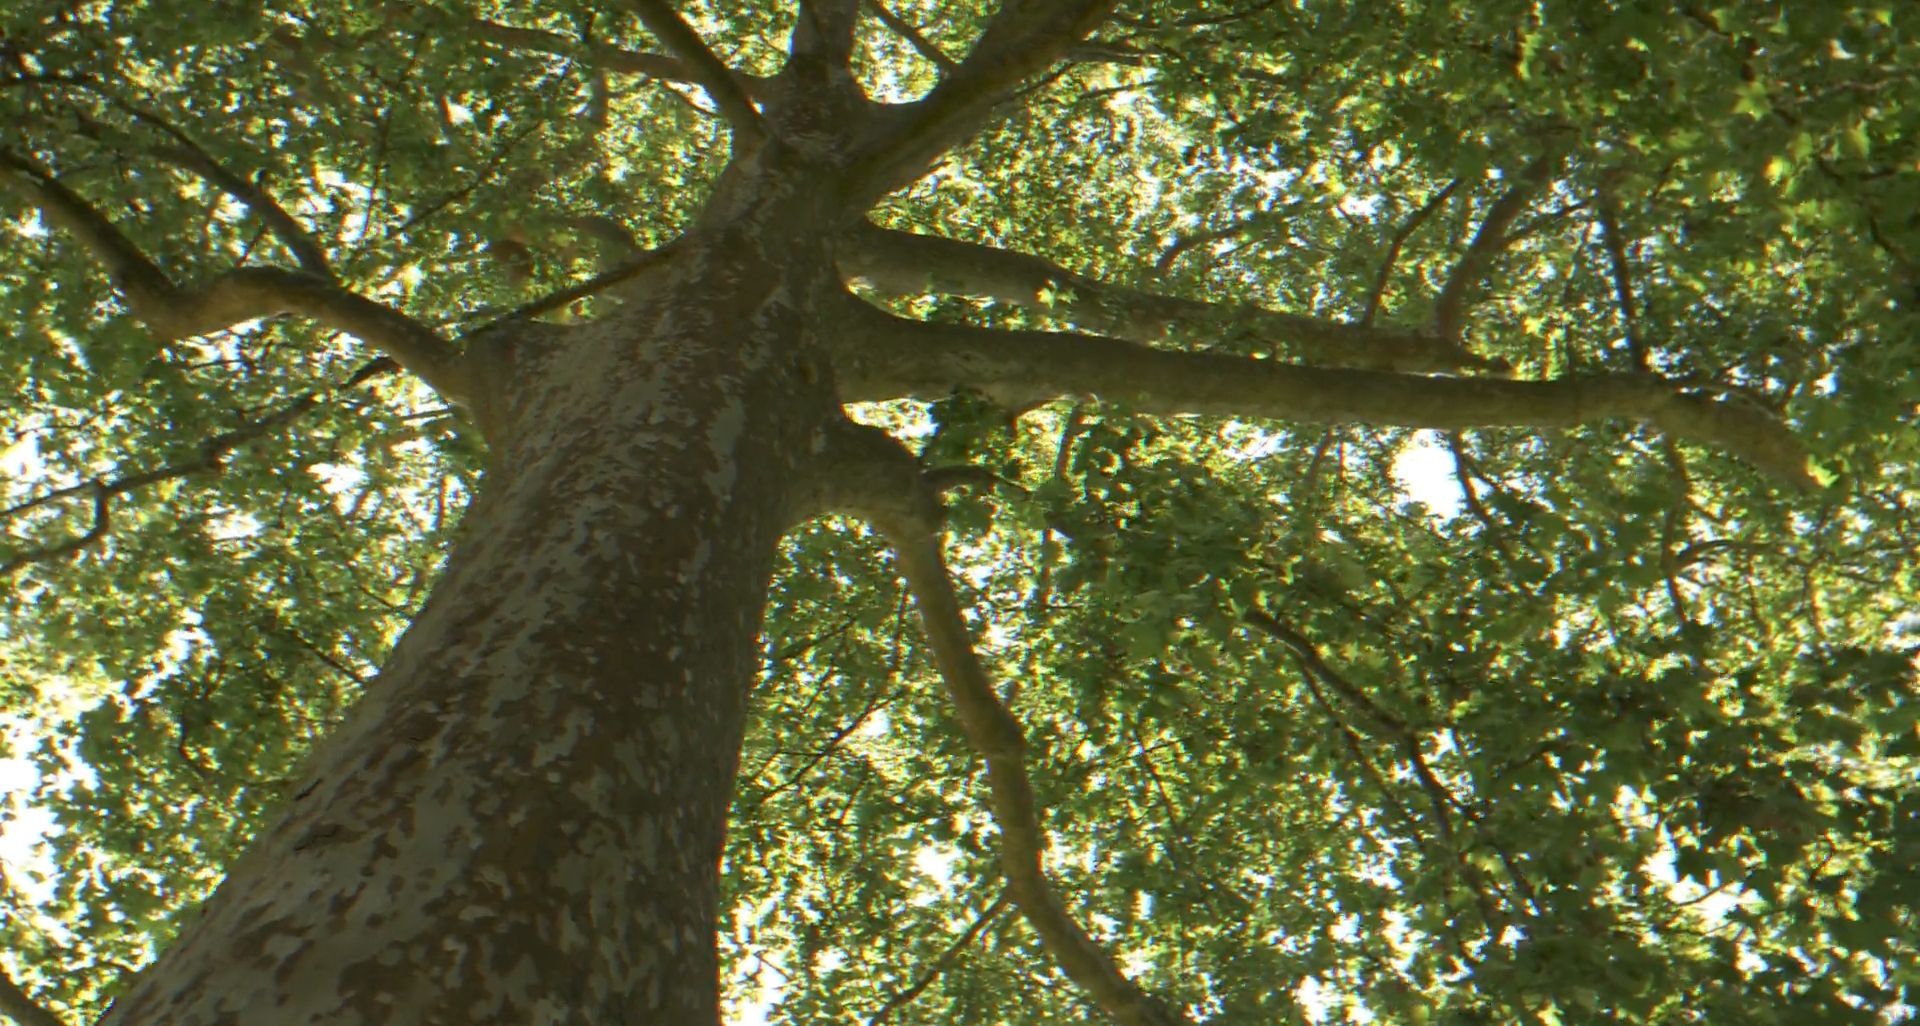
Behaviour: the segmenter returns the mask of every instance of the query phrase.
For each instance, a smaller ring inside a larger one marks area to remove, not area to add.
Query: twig
[[[293,628],[282,626],[282,633],[334,671],[354,682],[358,687],[365,688],[370,682],[370,678],[346,665],[330,653],[322,649]]]
[[[776,796],[798,785],[813,769],[839,749],[841,745],[877,711],[896,700],[905,693],[906,689],[903,685],[883,695],[876,695],[849,721],[834,732],[823,746],[812,754],[805,763],[790,775],[787,780],[758,795],[747,808],[751,810],[757,809]]]

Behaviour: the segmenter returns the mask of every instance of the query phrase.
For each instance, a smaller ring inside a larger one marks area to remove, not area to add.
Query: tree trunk
[[[795,245],[773,260],[764,225],[753,231],[710,231],[689,241],[650,297],[586,328],[522,325],[492,333],[486,422],[494,461],[441,584],[347,722],[317,750],[291,807],[236,865],[187,936],[144,973],[102,1022],[117,1026],[228,1024],[717,1024],[717,874],[772,559],[779,538],[806,501],[801,485],[837,408],[803,308],[829,278],[827,256]]]

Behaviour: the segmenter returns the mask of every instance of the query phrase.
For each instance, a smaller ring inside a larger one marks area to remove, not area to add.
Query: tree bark
[[[347,722],[321,745],[291,806],[232,870],[197,922],[102,1020],[112,1026],[293,1024],[718,1024],[717,873],[774,546],[808,501],[803,482],[838,409],[802,305],[818,283],[834,283],[828,255],[776,250],[763,222],[757,231],[713,232],[669,267],[653,297],[593,326],[570,330],[520,322],[484,340],[482,415],[494,460],[441,584]]]

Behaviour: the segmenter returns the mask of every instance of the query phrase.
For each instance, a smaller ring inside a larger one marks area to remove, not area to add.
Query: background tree
[[[1165,1022],[1870,1022],[1907,1014],[1915,941],[1914,522],[1920,103],[1912,8],[1899,5],[1291,2],[328,3],[21,0],[0,13],[9,467],[5,701],[38,721],[55,877],[8,883],[0,1014],[156,1022],[707,1022],[770,1000],[779,1021]],[[1410,454],[1447,463],[1459,509],[1412,503],[1398,472]]]

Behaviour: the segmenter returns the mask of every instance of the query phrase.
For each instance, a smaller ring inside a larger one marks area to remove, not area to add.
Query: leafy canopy
[[[1920,879],[1913,650],[1920,276],[1920,13],[1897,3],[1132,2],[970,144],[872,213],[880,225],[1034,252],[1093,279],[1176,296],[1367,324],[1450,327],[1489,371],[1542,379],[1618,370],[1737,390],[1800,433],[1820,487],[1792,493],[1728,456],[1624,425],[1450,433],[1143,417],[1114,402],[1007,411],[974,396],[857,411],[919,441],[929,466],[984,466],[1013,486],[954,492],[951,525],[980,647],[1029,733],[1057,886],[1147,991],[1214,1022],[1869,1022],[1910,1011]],[[422,599],[482,465],[464,416],[347,336],[284,317],[166,343],[127,314],[96,260],[16,194],[0,190],[6,512],[0,702],[35,731],[41,789],[15,799],[52,810],[51,877],[9,865],[0,943],[9,973],[52,1005],[89,1016],[172,934],[286,792],[299,757],[355,697]],[[8,153],[54,172],[181,281],[247,264],[326,265],[346,283],[454,334],[672,239],[726,157],[726,130],[703,93],[647,62],[653,40],[615,3],[15,0],[0,15],[0,113]],[[984,788],[876,540],[831,518],[793,534],[777,581],[726,865],[732,998],[779,1021],[1053,1022],[1091,1014],[999,895]],[[895,0],[862,19],[855,70],[878,99],[919,96],[977,33],[990,4]],[[1014,304],[927,284],[870,298],[910,317],[1007,327],[1074,327],[1073,285]],[[796,8],[757,0],[681,6],[719,55],[749,75],[778,70]],[[321,251],[301,253],[235,191],[251,184],[307,229]],[[1183,347],[1266,354],[1269,342],[1226,329]],[[1413,455],[1448,475],[1413,502],[1398,471]],[[612,300],[588,296],[547,316],[585,318]]]

